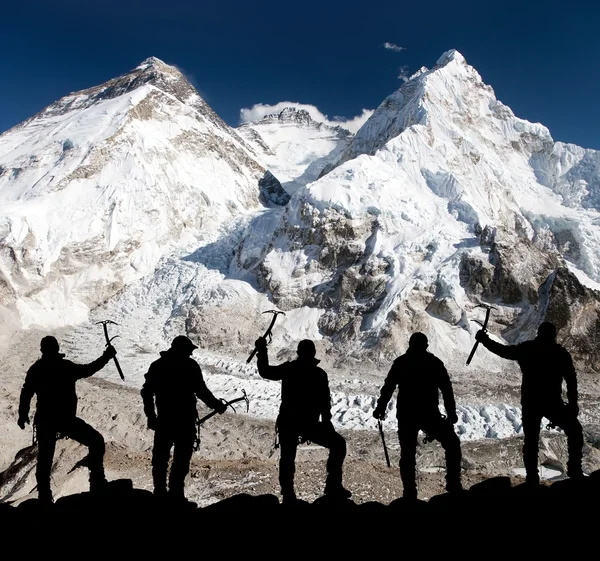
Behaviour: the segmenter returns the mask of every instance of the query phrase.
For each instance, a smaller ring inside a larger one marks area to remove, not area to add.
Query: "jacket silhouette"
[[[116,354],[114,347],[108,346],[102,356],[89,364],[77,364],[65,359],[64,354],[60,353],[58,341],[53,336],[46,336],[41,341],[40,349],[43,356],[31,366],[27,373],[20,397],[18,425],[23,429],[29,422],[29,412],[31,400],[36,394],[37,400],[34,422],[38,445],[38,457],[36,469],[36,478],[39,498],[46,501],[53,501],[50,478],[57,436],[68,437],[90,448],[87,461],[90,473],[90,490],[94,492],[102,489],[106,483],[103,462],[105,443],[101,434],[77,416],[77,404],[76,383],[79,379],[91,376],[103,368]]]
[[[504,345],[490,339],[486,332],[480,329],[475,338],[490,351],[503,358],[517,361],[522,371],[521,398],[524,439],[523,454],[526,473],[526,482],[534,484],[539,483],[538,456],[540,425],[543,417],[564,430],[568,440],[568,452],[569,458],[567,472],[570,478],[583,478],[582,463],[583,434],[581,425],[577,419],[579,409],[577,404],[578,398],[576,373],[570,353],[556,341],[557,332],[555,326],[549,322],[544,322],[539,326],[536,338],[516,345]],[[564,403],[562,397],[563,380],[566,384],[568,404]]]
[[[152,472],[155,496],[167,496],[167,471],[172,448],[174,447],[173,460],[169,477],[168,493],[171,498],[184,500],[184,482],[188,473],[196,439],[196,422],[198,418],[196,401],[199,397],[207,406],[222,413],[226,410],[226,405],[212,394],[205,384],[200,365],[190,356],[197,347],[185,336],[174,337],[170,349],[160,353],[160,358],[152,363],[146,375],[141,394],[148,423],[148,428],[155,431],[152,461]]]
[[[416,450],[419,430],[425,432],[428,438],[438,440],[446,452],[446,488],[448,492],[462,491],[460,466],[461,462],[460,441],[452,426],[458,421],[455,402],[450,378],[442,361],[427,351],[428,343],[427,337],[421,333],[414,333],[409,340],[409,350],[395,360],[384,382],[373,416],[381,420],[385,418],[386,407],[397,387],[397,408],[398,432],[401,450],[400,471],[403,487],[403,497],[411,499],[417,499],[416,474]],[[439,410],[439,390],[442,394],[447,417],[443,417]]]
[[[320,361],[315,358],[316,352],[314,344],[311,340],[300,341],[297,349],[298,359],[275,366],[269,364],[266,340],[261,337],[256,341],[258,370],[261,377],[270,380],[281,381],[281,403],[276,425],[278,431],[280,451],[279,479],[283,501],[288,502],[296,500],[294,485],[295,461],[298,443],[309,441],[329,449],[325,495],[337,499],[350,497],[351,493],[342,486],[342,470],[346,452],[346,443],[344,438],[336,432],[331,421],[331,396],[326,372],[318,366]]]

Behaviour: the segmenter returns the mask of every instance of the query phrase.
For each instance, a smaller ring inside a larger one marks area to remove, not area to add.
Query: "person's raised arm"
[[[283,377],[287,369],[285,363],[274,366],[269,364],[267,345],[267,340],[263,337],[258,338],[255,343],[257,351],[257,366],[260,377],[270,380],[281,380]]]
[[[101,356],[92,362],[87,364],[80,364],[70,363],[76,379],[79,379],[89,377],[101,370],[117,353],[115,348],[109,344]]]
[[[519,345],[504,345],[492,340],[486,332],[482,330],[479,330],[476,335],[476,340],[478,341],[491,352],[503,358],[511,360],[519,360],[521,354]]]

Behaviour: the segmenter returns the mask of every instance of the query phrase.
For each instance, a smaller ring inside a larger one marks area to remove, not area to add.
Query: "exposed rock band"
[[[461,447],[454,426],[458,420],[451,381],[443,362],[428,351],[428,338],[420,332],[410,336],[408,351],[395,360],[384,382],[373,416],[380,420],[384,419],[389,401],[397,389],[397,421],[401,452],[400,471],[405,499],[416,499],[415,460],[418,432],[423,431],[430,440],[438,440],[446,453],[446,490],[450,493],[461,493]],[[184,486],[196,440],[197,398],[222,415],[228,406],[206,387],[199,364],[190,356],[197,347],[187,336],[178,336],[149,368],[141,392],[149,429],[154,431],[152,473],[155,496],[185,503]],[[312,340],[299,341],[296,360],[276,365],[269,364],[266,338],[261,337],[255,343],[259,375],[268,380],[281,381],[281,404],[276,424],[280,446],[279,479],[283,503],[296,502],[294,483],[296,450],[299,444],[308,441],[329,449],[324,496],[333,499],[347,499],[353,494],[343,486],[342,475],[347,442],[335,429],[331,420],[331,399],[327,374],[320,366]],[[524,437],[523,455],[527,484],[538,485],[538,443],[542,418],[563,429],[568,439],[568,476],[572,479],[582,479],[582,427],[578,420],[578,398],[576,372],[569,352],[556,341],[557,332],[553,323],[541,323],[535,339],[516,345],[504,345],[494,341],[481,329],[476,335],[476,340],[497,356],[518,362],[522,372],[521,399]],[[107,485],[103,463],[105,444],[101,434],[77,416],[76,381],[100,371],[117,353],[110,344],[100,358],[82,366],[65,359],[55,338],[47,335],[40,344],[42,357],[29,368],[20,396],[18,424],[23,430],[29,422],[30,403],[34,395],[38,398],[34,420],[38,445],[36,473],[38,495],[43,501],[53,502],[50,476],[57,437],[68,437],[90,448],[87,460],[91,492],[102,492]],[[442,395],[446,416],[442,415],[438,407],[439,391]],[[563,380],[567,390],[567,404],[562,399]],[[168,467],[172,448],[173,460],[168,476]]]

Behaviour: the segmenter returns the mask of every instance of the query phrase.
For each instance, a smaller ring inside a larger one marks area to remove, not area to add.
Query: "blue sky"
[[[294,3],[268,1],[96,0],[86,2],[70,0],[8,0],[3,6],[0,21],[0,132],[8,129],[67,93],[95,85],[130,69],[149,56],[156,56],[184,71],[215,111],[231,125],[238,125],[240,110],[258,103],[272,104],[285,100],[316,105],[326,116],[354,117],[364,108],[373,109],[389,94],[401,85],[400,68],[413,72],[423,65],[431,67],[443,52],[456,47],[495,90],[497,97],[512,108],[519,117],[546,124],[555,139],[600,150],[599,122],[600,46],[597,29],[600,8],[590,2],[522,1],[470,2],[425,1],[413,2],[371,0],[367,2],[312,0]],[[382,47],[385,41],[407,48],[399,53]]]

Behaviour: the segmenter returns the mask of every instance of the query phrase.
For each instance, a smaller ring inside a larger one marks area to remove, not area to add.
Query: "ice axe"
[[[388,469],[392,467],[391,466],[387,445],[386,444],[381,420],[378,420],[378,426],[380,435],[382,442],[383,447],[386,461]]]
[[[95,323],[98,324],[102,324],[107,346],[111,345],[111,341],[119,335],[109,338],[107,325],[110,324],[118,325],[117,323],[111,320],[104,320]],[[124,380],[124,376],[121,368],[117,358],[115,356],[112,357],[119,374],[122,380]]]
[[[496,308],[492,306],[484,304],[480,304],[474,307],[482,307],[486,309],[486,313],[485,318],[483,323],[478,320],[471,320],[481,325],[483,331],[486,332],[491,310]],[[479,345],[479,341],[476,341],[472,348],[471,352],[466,362],[466,365],[469,365]]]
[[[196,420],[196,437],[194,445],[194,450],[198,450],[200,445],[200,429],[203,423],[217,414],[217,410],[213,410],[213,411],[203,417]],[[249,407],[249,400],[245,390],[242,390],[242,396],[234,399],[225,403],[226,407],[231,407],[235,411],[233,404],[241,401],[245,401],[246,405],[246,410],[248,413]]]
[[[281,311],[274,310],[270,310],[263,312],[263,314],[272,313],[273,315],[272,321],[263,336],[266,340],[268,337],[268,342],[270,343],[272,339],[271,333],[274,325],[279,314],[285,315],[285,313]],[[248,358],[246,362],[249,364],[257,352],[256,347]]]
[[[231,407],[235,411],[236,411],[232,404],[242,401],[245,401],[246,405],[246,412],[250,411],[249,410],[249,400],[245,391],[246,390],[242,390],[243,395],[230,401],[224,402],[227,407]],[[197,420],[196,423],[199,426],[203,424],[207,420],[217,414],[216,410],[212,411],[212,412]]]

